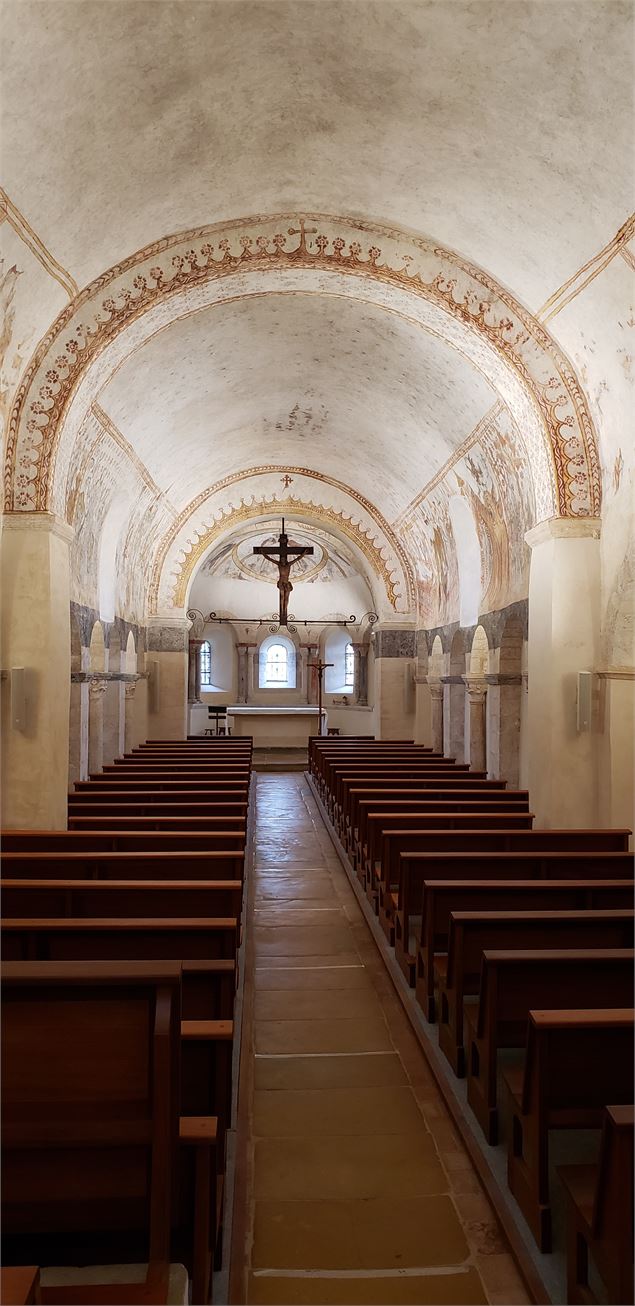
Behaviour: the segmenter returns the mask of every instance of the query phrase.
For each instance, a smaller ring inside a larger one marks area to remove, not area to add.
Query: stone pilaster
[[[103,769],[104,725],[104,698],[108,684],[107,680],[96,675],[89,681],[89,774],[99,774]]]
[[[488,686],[483,676],[464,676],[469,710],[469,755],[470,771],[481,771],[486,770],[486,699]]]

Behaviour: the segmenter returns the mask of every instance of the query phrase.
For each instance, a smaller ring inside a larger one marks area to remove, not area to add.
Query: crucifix
[[[314,550],[313,546],[307,546],[289,545],[288,536],[285,532],[284,519],[282,517],[282,530],[278,538],[278,546],[259,546],[253,548],[253,554],[265,557],[277,566],[279,574],[277,585],[280,594],[279,603],[279,623],[281,627],[288,625],[288,609],[289,597],[293,587],[289,579],[291,566],[305,556],[313,555]]]
[[[319,735],[323,734],[322,724],[323,720],[322,698],[323,690],[323,678],[325,669],[334,665],[329,663],[323,662],[319,659],[315,662],[307,663],[308,667],[316,670],[318,677],[318,701],[319,723]]]

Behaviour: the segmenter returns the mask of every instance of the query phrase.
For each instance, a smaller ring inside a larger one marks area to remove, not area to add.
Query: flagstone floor
[[[247,1107],[249,1135],[248,1207],[244,1232],[245,1298],[249,1303],[341,1303],[504,1303],[511,1306],[529,1301],[507,1245],[405,1015],[302,775],[265,774],[257,777],[256,859],[250,911],[247,969],[245,1033],[252,1043]]]

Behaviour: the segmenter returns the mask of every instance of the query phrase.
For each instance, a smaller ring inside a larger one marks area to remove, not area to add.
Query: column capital
[[[441,681],[435,681],[427,680],[432,699],[436,701],[443,701],[444,686]]]
[[[89,682],[89,692],[91,697],[98,698],[103,695],[106,690],[108,683],[108,679],[95,675],[97,676],[92,676]]]
[[[136,681],[125,683],[124,689],[125,697],[128,700],[133,699],[136,691],[137,683]]]
[[[470,702],[477,703],[483,702],[487,693],[488,685],[484,676],[474,676],[466,675],[462,677]]]
[[[558,517],[545,520],[539,523],[525,534],[525,541],[532,549],[552,539],[589,538],[600,539],[601,519],[597,517]]]

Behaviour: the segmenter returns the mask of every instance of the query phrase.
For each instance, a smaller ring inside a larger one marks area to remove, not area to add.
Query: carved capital
[[[133,682],[129,682],[125,684],[124,691],[126,700],[132,700],[134,697],[137,685],[137,681]]]
[[[429,688],[432,700],[435,701],[443,701],[444,688],[443,683],[436,681],[428,681]]]
[[[98,699],[105,693],[108,682],[106,679],[96,676],[92,676],[89,682],[89,693],[91,698]]]
[[[487,692],[488,686],[484,676],[472,676],[466,675],[462,677],[465,684],[470,703],[477,704],[484,702]]]

